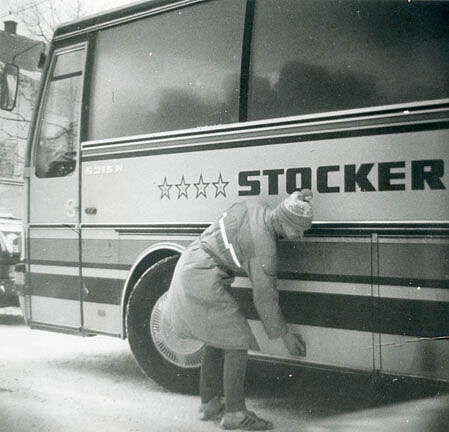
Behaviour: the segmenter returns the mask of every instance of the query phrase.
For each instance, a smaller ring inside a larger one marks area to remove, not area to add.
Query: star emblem
[[[206,198],[207,198],[206,189],[210,183],[206,182],[204,182],[202,174],[201,174],[199,178],[198,183],[194,183],[194,185],[196,189],[196,198],[197,200],[200,196],[204,196]]]
[[[231,182],[227,181],[223,181],[222,175],[220,172],[217,182],[212,182],[212,183],[216,189],[215,196],[216,199],[219,195],[223,195],[225,198],[226,196],[226,192],[225,190],[226,186]]]
[[[170,199],[170,190],[173,185],[167,183],[167,177],[164,177],[164,180],[162,184],[158,186],[161,191],[161,195],[160,199],[162,199],[165,197],[169,199]]]
[[[185,180],[184,175],[183,175],[180,183],[175,185],[178,190],[178,196],[177,198],[179,199],[184,196],[184,197],[188,199],[188,189],[190,186],[190,184],[186,183]]]

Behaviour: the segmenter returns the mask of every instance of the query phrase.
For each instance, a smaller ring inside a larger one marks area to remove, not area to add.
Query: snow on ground
[[[32,330],[25,326],[17,308],[2,308],[0,312],[0,432],[185,432],[219,431],[218,424],[198,421],[199,397],[171,393],[144,376],[134,361],[126,341],[100,336],[86,338]],[[394,397],[381,405],[374,400],[372,391],[362,383],[348,383],[342,378],[337,378],[335,382],[310,380],[289,381],[277,378],[278,372],[272,368],[250,377],[248,388],[248,406],[274,422],[277,431],[332,432],[354,431],[445,432],[449,430],[449,397],[444,395],[430,395],[418,392],[416,397]]]

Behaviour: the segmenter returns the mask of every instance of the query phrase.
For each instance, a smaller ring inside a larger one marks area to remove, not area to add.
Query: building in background
[[[0,215],[9,214],[14,216],[18,218],[22,218],[24,205],[23,200],[23,187],[24,183],[22,179],[8,178],[0,178]]]

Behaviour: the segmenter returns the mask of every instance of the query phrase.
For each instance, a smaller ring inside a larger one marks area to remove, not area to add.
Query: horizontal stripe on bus
[[[60,262],[60,264],[55,266],[51,265],[31,264],[30,269],[30,274],[47,274],[68,276],[72,276],[79,277],[79,269],[78,265],[72,265],[69,263]]]
[[[58,238],[31,238],[29,244],[29,257],[32,259],[41,259],[57,261],[74,262],[78,262],[79,258],[79,244],[78,239],[70,239],[59,236]]]
[[[378,287],[370,284],[362,284],[322,281],[290,279],[278,279],[278,291],[305,292],[311,292],[344,295],[378,296],[392,298],[438,301],[449,302],[449,290],[445,289],[431,288],[427,287],[400,286],[386,285]],[[250,280],[245,277],[236,277],[231,287],[244,288],[252,288]]]
[[[128,271],[124,271],[120,269],[116,269],[108,268],[105,269],[99,268],[83,267],[82,274],[83,280],[92,278],[113,279],[120,280],[122,285],[128,276]]]
[[[308,238],[306,242],[295,243],[289,242],[282,242],[279,248],[279,267],[284,271],[277,273],[280,279],[344,283],[438,288],[443,289],[449,288],[447,273],[448,244],[440,238],[428,239],[427,244],[421,237],[414,242],[408,238],[398,239],[380,238],[378,246],[379,273],[375,277],[371,272],[372,246],[366,238],[350,239],[320,239]],[[104,253],[103,243],[90,242],[86,244],[90,252],[91,262],[87,259],[82,264],[84,274],[101,277],[124,279],[127,271],[131,269],[133,263],[116,263],[111,261],[119,259],[116,252],[106,259],[110,262],[100,262],[92,260]],[[56,258],[54,251],[66,247],[64,239],[36,243],[35,251],[42,256]],[[78,267],[78,261],[64,260],[58,259],[31,259],[33,265],[47,266]],[[135,242],[127,242],[126,255],[134,262],[147,242],[143,240],[137,247]],[[118,242],[110,240],[114,245],[112,250],[117,250]],[[88,273],[86,269],[96,269],[97,274]],[[115,275],[115,271],[124,271],[119,275]],[[62,275],[68,272],[61,268]],[[410,256],[418,257],[410,261]],[[59,273],[53,269],[48,272]],[[39,272],[45,272],[45,269],[40,269]]]
[[[313,292],[352,295],[371,296],[373,291],[371,284],[360,284],[323,281],[283,279],[278,278],[277,287],[279,291],[308,292]],[[236,277],[230,287],[243,288],[247,288],[251,289],[252,285],[250,279],[246,277]],[[448,300],[449,298],[449,291],[448,293]]]
[[[299,291],[340,294],[353,295],[372,295],[370,291],[374,288],[372,284],[363,282],[355,282],[354,278],[348,282],[340,278],[339,280],[330,280],[325,278],[326,275],[303,275],[297,274],[289,275],[281,274],[278,280],[280,290],[289,291]],[[381,293],[383,297],[402,298],[410,298],[413,294],[417,299],[428,300],[439,300],[438,296],[446,299],[446,296],[442,296],[443,292],[449,294],[445,288],[429,287],[424,284],[419,285],[399,284],[400,280],[396,285],[387,284],[381,285],[382,289]],[[86,267],[83,270],[83,280],[86,281],[90,279],[95,278],[100,280],[105,279],[103,284],[109,284],[110,280],[115,280],[123,286],[129,274],[121,269]],[[40,273],[43,278],[46,274],[78,278],[79,267],[31,265],[31,273]],[[249,279],[245,277],[236,277],[233,286],[244,288],[251,288],[251,283]],[[430,281],[425,281],[428,285]],[[106,298],[105,302],[109,302]]]
[[[121,304],[124,281],[120,280],[107,279],[95,277],[87,277],[83,279],[83,300],[89,302],[103,303],[108,304],[119,305]]]
[[[66,242],[71,245],[73,244],[77,249],[78,241],[78,232],[73,230],[73,228],[68,229],[65,225],[62,227],[58,224],[54,224],[42,226],[36,226],[30,224],[28,237],[31,242],[32,247],[35,241],[46,240],[62,240]]]
[[[448,104],[440,104],[410,108],[410,106],[400,108],[381,110],[377,109],[373,110],[365,109],[357,112],[314,116],[305,116],[301,118],[291,118],[287,121],[271,119],[262,121],[242,124],[227,125],[222,129],[213,126],[208,128],[173,131],[162,133],[129,136],[82,142],[82,147],[84,151],[92,149],[101,150],[111,146],[122,151],[147,147],[164,147],[194,144],[206,145],[218,141],[234,142],[244,136],[256,139],[275,138],[281,136],[294,136],[322,132],[349,130],[360,130],[370,128],[388,127],[423,124],[427,124],[438,121],[444,121],[448,119]]]
[[[307,133],[291,136],[284,136],[256,139],[239,139],[235,141],[192,145],[173,145],[160,148],[156,147],[142,150],[124,151],[120,151],[112,146],[109,149],[109,153],[104,154],[92,154],[87,150],[83,149],[82,156],[82,162],[116,159],[142,157],[155,155],[170,154],[204,151],[228,149],[247,147],[271,145],[284,144],[295,142],[313,141],[378,135],[425,131],[444,129],[448,128],[448,121],[440,121],[432,123],[416,124],[374,127],[374,128]]]
[[[397,235],[449,235],[449,223],[444,221],[429,221],[381,221],[377,222],[369,221],[356,221],[352,222],[344,221],[334,221],[330,222],[316,221],[312,222],[312,228],[305,233],[305,237],[303,241],[315,236],[366,236],[372,233],[381,233]],[[167,224],[153,223],[131,223],[127,224],[111,223],[82,223],[81,226],[83,234],[85,229],[110,229],[115,231],[122,235],[146,235],[150,234],[163,235],[167,241],[166,235],[174,240],[177,236],[184,235],[194,236],[201,234],[211,223],[198,223],[194,224],[174,223]],[[57,229],[63,225],[66,230],[68,226],[57,223],[36,224],[30,223],[31,237],[36,238],[42,238],[51,237],[39,232],[38,230],[45,230],[44,233],[51,228]]]
[[[423,300],[440,301],[449,302],[449,289],[444,289],[422,287],[384,285],[376,288],[377,296],[381,297],[396,298],[402,299],[402,298],[418,300]]]
[[[410,237],[378,237],[378,243],[371,243],[370,237],[348,238],[318,238],[308,237],[304,242],[280,242],[278,258],[281,277],[300,279],[314,278],[319,281],[323,276],[326,280],[339,281],[341,277],[345,282],[422,286],[447,288],[449,283],[449,239],[439,237],[410,239]],[[112,268],[126,270],[131,268],[138,256],[147,248],[158,243],[158,241],[149,239],[120,242],[120,249],[118,240],[84,240],[83,267]],[[77,252],[70,256],[61,254],[67,247],[67,241],[63,239],[35,239],[31,251],[31,263],[58,265],[77,265]],[[372,261],[374,252],[377,256],[379,268],[377,274],[373,274]],[[306,276],[295,276],[297,272]],[[120,258],[121,264],[116,263]],[[412,261],[409,257],[416,257]],[[128,262],[124,263],[125,256]]]
[[[114,264],[94,262],[83,262],[82,267],[85,268],[110,269],[113,270],[130,270],[132,266],[129,264]],[[80,263],[73,261],[71,262],[51,260],[45,260],[33,259],[29,261],[31,265],[51,266],[74,267],[78,267]]]
[[[344,281],[351,282],[370,283],[382,285],[398,285],[425,286],[439,288],[449,288],[449,239],[430,239],[425,244],[420,237],[415,244],[408,238],[403,238],[403,242],[388,243],[389,238],[380,238],[381,243],[360,243],[336,242],[332,243],[314,242],[285,243],[279,248],[278,259],[281,277],[290,278],[290,273],[299,273],[312,276],[304,276],[319,280],[319,275],[326,274],[325,279],[338,281],[341,277]],[[376,257],[378,261],[378,269],[373,261]],[[362,278],[353,278],[358,275]]]
[[[65,266],[63,262],[58,265],[46,265],[32,264],[30,267],[30,273],[35,274],[49,274],[65,276],[74,276],[78,277],[80,273],[80,269],[76,264],[73,266]],[[96,277],[106,279],[118,279],[125,280],[128,275],[128,269],[124,271],[123,269],[111,267],[95,267],[83,266],[82,273],[83,278]]]
[[[449,303],[445,302],[388,298],[377,298],[366,296],[331,294],[304,292],[282,291],[279,294],[281,308],[288,322],[297,324],[381,333],[405,335],[420,337],[431,337],[447,335],[449,331]],[[79,280],[75,277],[33,274],[31,279],[32,295],[75,300],[79,298]],[[85,278],[83,296],[85,301],[120,305],[122,281],[107,280],[98,278]],[[233,293],[238,302],[244,315],[249,319],[258,319],[252,299],[252,290],[245,288],[233,288]]]
[[[277,274],[279,279],[293,280],[314,281],[336,282],[364,284],[371,284],[375,286],[391,285],[396,286],[421,287],[432,288],[449,289],[449,280],[445,279],[418,279],[394,277],[376,277],[352,275],[324,274],[296,273],[287,273],[281,272]]]
[[[57,274],[30,273],[30,279],[31,295],[36,296],[48,297],[52,298],[70,300],[80,300],[80,281],[79,277]]]
[[[304,273],[294,272],[278,272],[278,279],[290,280],[307,281],[364,284],[376,286],[390,286],[421,287],[430,288],[449,289],[449,279],[420,279],[393,277],[375,277],[367,275],[323,274]],[[126,272],[132,267],[129,265],[124,265],[93,263],[85,263],[83,266],[83,276],[87,277],[92,276],[109,279],[126,279],[128,275]],[[76,275],[78,271],[78,264],[64,262],[37,260],[32,260],[31,273],[46,273],[66,275]],[[117,271],[122,272],[117,275]],[[94,270],[97,273],[93,274]]]
[[[58,298],[70,300],[80,300],[80,279],[77,277],[63,275],[49,274],[32,273],[30,277],[31,291],[32,295],[54,298]],[[83,278],[83,290],[82,297],[84,301],[120,305],[123,286],[123,280],[91,277]]]
[[[313,221],[311,229],[306,232],[303,241],[307,241],[311,238],[315,241],[333,241],[333,237],[367,237],[374,233],[389,235],[406,236],[420,235],[427,236],[449,235],[449,223],[442,221],[430,221],[358,221],[354,222],[340,221],[325,222],[321,221]],[[163,240],[182,240],[187,241],[192,240],[206,229],[211,223],[184,224],[180,223],[167,224],[151,223],[132,223],[128,224],[106,223],[85,223],[81,225],[83,234],[89,230],[98,229],[112,230],[121,236],[120,240],[125,236],[134,235],[139,236],[152,235],[163,236]],[[51,235],[46,234],[58,229],[62,224],[50,223],[48,224],[30,224],[30,238],[38,239],[43,238],[63,238],[74,239],[73,236],[68,237],[55,232]],[[113,240],[117,240],[114,234]],[[65,224],[63,229],[67,230]]]
[[[68,262],[78,262],[79,256],[79,239],[69,239],[59,236],[59,238],[30,238],[30,256],[31,260],[65,261]],[[82,244],[83,258],[85,262],[96,260],[105,264],[117,262],[119,244],[117,239],[83,239]]]
[[[449,239],[447,238],[438,243],[423,243],[398,243],[398,239],[380,238],[378,248],[379,275],[384,280],[383,284],[388,284],[387,281],[391,279],[395,280],[397,276],[404,277],[404,274],[412,280],[421,280],[438,279],[438,277],[445,280],[442,287],[449,288]]]
[[[279,300],[283,314],[289,323],[295,324],[344,329],[369,332],[404,335],[420,337],[433,337],[449,335],[449,302],[444,302],[370,297],[298,292],[291,292],[281,291],[279,295]],[[252,293],[250,289],[233,288],[233,294],[238,302],[242,312],[248,319],[259,319],[252,300]]]

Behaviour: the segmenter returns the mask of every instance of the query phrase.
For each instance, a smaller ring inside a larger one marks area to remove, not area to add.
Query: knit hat
[[[309,229],[313,218],[313,213],[311,204],[312,196],[312,192],[308,189],[304,189],[301,191],[296,191],[294,192],[281,202],[275,210],[275,214],[280,223],[287,223],[301,233]]]

